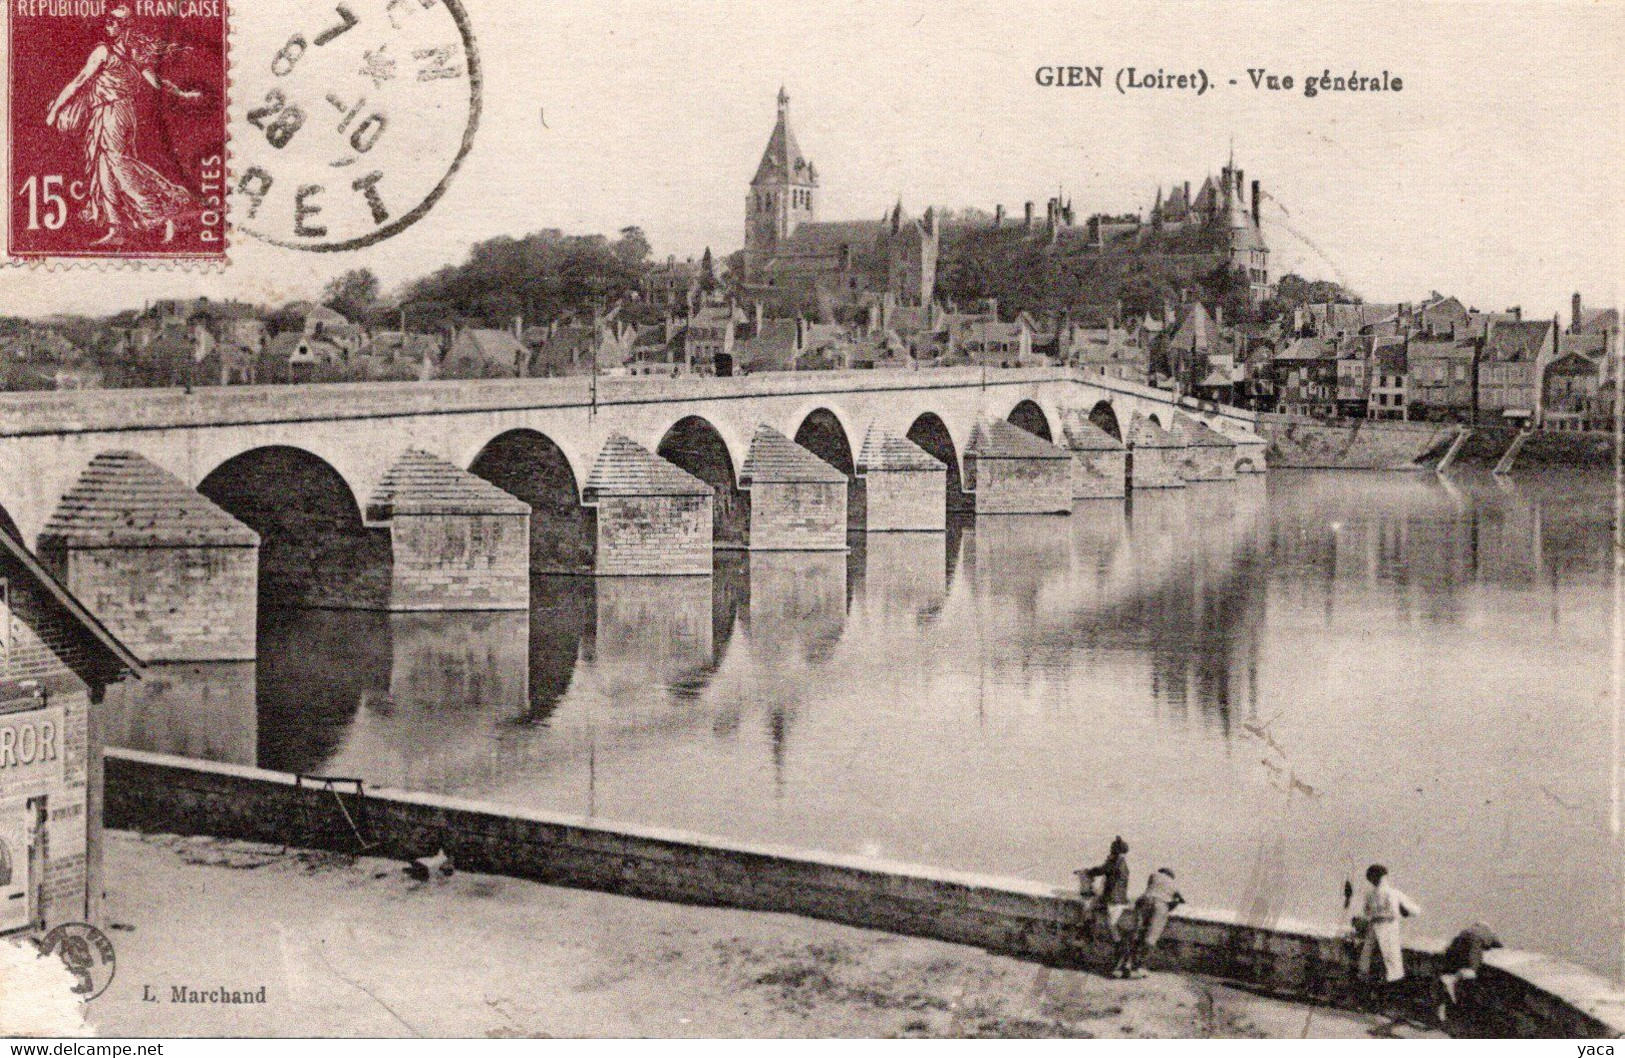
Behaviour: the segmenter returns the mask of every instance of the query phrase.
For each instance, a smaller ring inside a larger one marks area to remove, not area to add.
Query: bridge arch
[[[742,548],[748,542],[749,496],[738,487],[737,467],[728,445],[715,425],[701,416],[689,415],[679,420],[666,430],[656,447],[657,454],[711,485],[715,494],[713,513],[713,547]]]
[[[848,482],[848,529],[860,532],[865,523],[864,514],[865,495],[862,482],[857,476],[855,470],[856,452],[849,433],[836,413],[825,407],[819,407],[807,413],[794,433],[793,441],[846,474]]]
[[[1089,421],[1120,442],[1124,439],[1120,422],[1115,409],[1110,400],[1104,399],[1097,402],[1089,414]]]
[[[1048,416],[1035,400],[1029,398],[1022,400],[1015,405],[1006,417],[1010,423],[1046,441],[1053,442],[1054,438]]]
[[[934,412],[924,412],[915,418],[904,436],[945,464],[947,469],[947,510],[950,515],[968,513],[974,511],[974,499],[963,490],[962,468],[952,435],[943,419]]]
[[[313,607],[370,609],[386,604],[393,556],[387,531],[365,527],[358,499],[342,475],[328,461],[301,448],[284,445],[256,447],[224,460],[203,478],[196,490],[260,534],[258,599],[261,608]]]
[[[582,504],[579,481],[564,450],[548,435],[526,427],[505,431],[487,442],[470,463],[469,471],[528,504],[531,508],[530,539],[532,573],[587,573],[593,569],[596,534],[596,511]]]

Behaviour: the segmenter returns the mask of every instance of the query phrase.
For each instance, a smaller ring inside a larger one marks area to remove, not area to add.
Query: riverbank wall
[[[1516,427],[1498,425],[1465,427],[1458,424],[1361,420],[1329,421],[1260,413],[1257,430],[1268,441],[1267,457],[1270,467],[1299,469],[1416,470],[1436,469],[1460,431],[1469,433],[1452,465],[1496,468],[1520,432]],[[1531,431],[1508,472],[1533,471],[1549,468],[1611,468],[1613,464],[1613,435],[1604,432]]]
[[[797,914],[845,924],[972,945],[1003,954],[1056,965],[1099,965],[1110,957],[1105,945],[1085,943],[1078,934],[1081,904],[1073,891],[1029,880],[979,875],[862,857],[752,844],[647,826],[606,822],[414,792],[378,789],[358,795],[301,783],[288,774],[126,750],[106,751],[106,825],[149,833],[201,834],[342,852],[359,852],[405,859],[446,850],[463,869],[658,900]],[[1151,968],[1196,973],[1240,982],[1271,994],[1340,1005],[1350,1002],[1354,949],[1344,938],[1328,930],[1286,921],[1255,925],[1223,912],[1182,909],[1175,917]],[[1484,978],[1483,1033],[1500,1036],[1591,1037],[1625,1035],[1625,992],[1594,974],[1557,959],[1526,952],[1493,951]],[[1420,942],[1407,951],[1408,970],[1417,979],[1435,974],[1440,948]]]
[[[1430,469],[1441,460],[1460,428],[1452,424],[1354,420],[1326,421],[1270,414],[1260,414],[1257,429],[1268,443],[1266,459],[1270,468],[1317,469],[1406,470]]]

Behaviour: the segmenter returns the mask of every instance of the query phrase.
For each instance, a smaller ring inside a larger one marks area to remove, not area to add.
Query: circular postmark
[[[46,955],[56,954],[77,980],[73,992],[88,1001],[96,998],[104,992],[114,978],[116,969],[116,957],[113,945],[103,932],[88,923],[75,922],[62,924],[49,931],[40,943],[41,952]]]
[[[444,194],[472,145],[481,109],[482,73],[470,22],[460,0],[350,0],[318,5],[305,0],[267,0],[246,10],[232,48],[232,210],[237,229],[274,245],[321,252],[358,249],[391,237],[422,218]]]

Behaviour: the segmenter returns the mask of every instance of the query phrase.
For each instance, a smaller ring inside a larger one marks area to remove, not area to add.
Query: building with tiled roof
[[[587,476],[583,490],[583,503],[595,509],[595,574],[607,576],[642,575],[711,575],[715,494],[711,485],[624,436],[613,433],[605,442]]]
[[[947,468],[944,463],[908,439],[871,424],[864,437],[856,463],[856,474],[864,480],[866,529],[870,532],[903,531],[944,531],[946,524],[946,496]]]
[[[848,475],[765,423],[758,426],[739,472],[739,486],[750,491],[749,549],[754,550],[844,550],[847,525]]]
[[[75,596],[93,601],[99,618],[142,659],[170,661],[244,660],[255,657],[257,579],[260,538],[254,531],[161,467],[132,451],[114,451],[96,456],[48,519],[37,544],[41,559]]]
[[[530,537],[531,506],[491,483],[429,452],[409,448],[396,460],[373,491],[364,508],[369,524],[388,527],[392,549],[391,578],[387,606],[392,611],[459,611],[528,609],[529,601]]]
[[[1134,489],[1184,487],[1185,480],[1181,472],[1185,446],[1170,432],[1162,428],[1158,422],[1140,413],[1134,413],[1127,435],[1127,446],[1130,450],[1129,475]]]
[[[974,494],[976,514],[1034,514],[1069,513],[1072,508],[1072,453],[1030,433],[1004,419],[983,419],[977,423],[965,451],[965,490]]]
[[[1073,456],[1073,499],[1122,497],[1126,493],[1127,451],[1123,443],[1094,422],[1083,408],[1068,405],[1060,410],[1061,441]]]

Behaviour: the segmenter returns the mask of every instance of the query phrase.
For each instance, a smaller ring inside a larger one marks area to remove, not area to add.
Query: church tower
[[[764,267],[799,224],[816,219],[818,181],[816,170],[802,154],[789,124],[789,96],[781,86],[777,101],[777,122],[747,194],[744,266],[747,282],[760,282]]]

